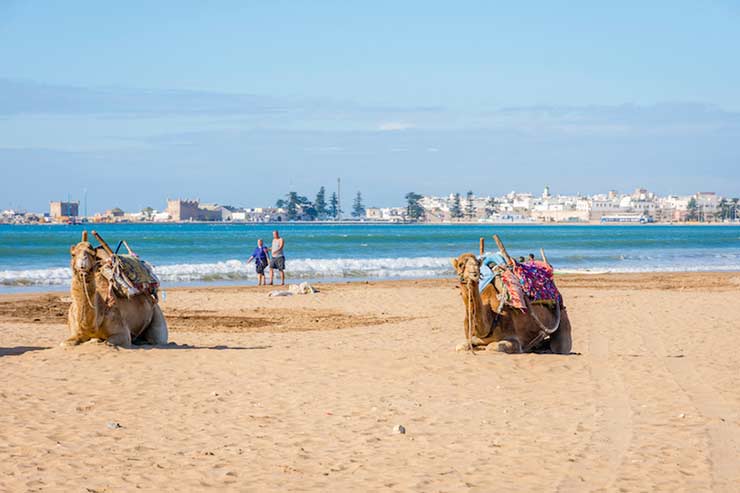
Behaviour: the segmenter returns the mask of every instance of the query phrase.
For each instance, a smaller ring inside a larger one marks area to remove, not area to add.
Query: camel
[[[88,241],[87,231],[83,231],[81,242],[71,247],[71,265],[73,276],[70,290],[72,301],[68,315],[69,338],[64,341],[62,345],[73,346],[94,339],[102,339],[113,345],[128,347],[135,341],[156,345],[167,343],[168,333],[166,321],[160,307],[150,294],[140,294],[130,298],[120,297],[113,295],[112,303],[108,303],[109,283],[98,271],[98,253]]]
[[[485,287],[482,294],[479,290],[481,261],[471,252],[450,260],[460,280],[460,291],[466,309],[465,324],[466,342],[457,346],[458,351],[483,346],[487,349],[508,353],[517,353],[526,352],[541,348],[548,343],[551,352],[559,354],[569,354],[572,348],[571,327],[565,307],[561,308],[559,313],[544,306],[530,303],[527,313],[499,302],[499,296],[503,289],[502,281],[499,277]]]

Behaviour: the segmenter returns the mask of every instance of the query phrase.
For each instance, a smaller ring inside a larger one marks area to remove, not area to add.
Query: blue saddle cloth
[[[481,278],[479,284],[479,291],[482,292],[490,284],[494,277],[493,271],[490,266],[491,264],[498,265],[506,265],[506,261],[500,253],[492,253],[488,252],[478,258],[482,259],[481,269],[480,267]]]

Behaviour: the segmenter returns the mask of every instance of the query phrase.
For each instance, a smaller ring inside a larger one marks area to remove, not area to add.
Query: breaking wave
[[[453,273],[447,257],[413,257],[409,258],[384,258],[364,259],[352,258],[318,259],[288,259],[286,267],[290,279],[310,280],[427,278],[451,277]],[[569,273],[590,274],[644,272],[740,271],[739,255],[731,254],[724,258],[716,256],[701,263],[688,261],[681,263],[660,264],[647,262],[624,262],[589,262],[587,266],[574,266],[572,262],[562,262],[556,269],[557,273],[565,274]],[[186,263],[155,266],[155,271],[165,285],[198,282],[225,282],[257,279],[253,265],[248,265],[243,261],[233,259],[210,263]],[[41,286],[69,286],[71,275],[69,267],[55,267],[46,269],[0,270],[0,286]]]
[[[286,267],[290,277],[294,279],[385,278],[413,278],[436,277],[451,275],[452,271],[447,257],[419,257],[417,258],[335,259],[302,259],[288,260]],[[155,272],[163,283],[233,281],[255,279],[256,275],[253,264],[248,265],[243,261],[233,259],[214,263],[189,263],[155,266]],[[53,286],[68,285],[71,279],[70,268],[50,268],[48,269],[16,270],[0,271],[0,285],[11,286]]]

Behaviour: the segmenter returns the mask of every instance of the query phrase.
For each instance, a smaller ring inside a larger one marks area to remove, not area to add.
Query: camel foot
[[[496,351],[503,352],[509,354],[521,353],[521,346],[517,341],[505,340],[501,340],[496,345]]]
[[[70,338],[60,343],[61,348],[62,347],[69,347],[76,346],[82,343],[82,341],[76,338]]]
[[[461,343],[456,346],[455,349],[456,352],[462,352],[469,351],[473,350],[473,347],[468,341]]]
[[[119,346],[127,348],[131,346],[131,338],[129,332],[121,333],[109,336],[105,342],[109,345],[115,346]]]

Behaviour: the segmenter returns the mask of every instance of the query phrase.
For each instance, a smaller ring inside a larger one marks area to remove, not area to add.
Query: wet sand
[[[734,349],[740,330],[740,273],[692,274],[571,275],[558,277],[573,325],[574,355],[455,353],[454,346],[463,339],[463,306],[453,280],[381,282],[323,285],[319,294],[268,299],[266,288],[246,287],[169,289],[164,307],[171,329],[169,346],[118,349],[94,342],[73,348],[58,347],[66,333],[67,294],[0,295],[0,491],[176,491],[217,489],[227,491],[642,491],[740,491],[740,353]],[[398,423],[408,430],[403,436],[391,431]]]

